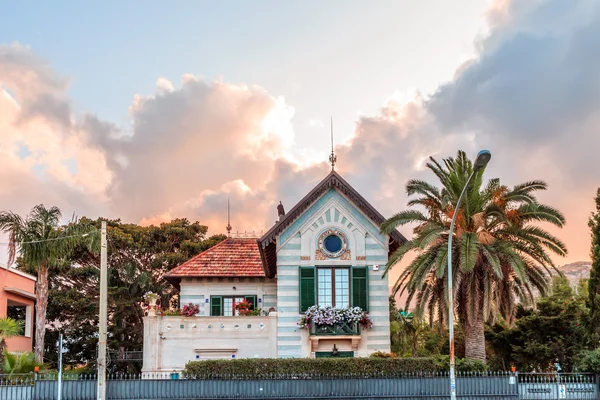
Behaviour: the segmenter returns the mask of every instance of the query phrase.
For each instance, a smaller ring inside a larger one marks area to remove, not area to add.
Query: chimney
[[[283,205],[281,201],[277,207],[278,216],[279,220],[280,221],[285,214],[284,206]]]

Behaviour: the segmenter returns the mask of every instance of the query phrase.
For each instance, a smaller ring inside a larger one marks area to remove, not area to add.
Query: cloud
[[[288,209],[328,173],[326,155],[312,149],[294,148],[294,107],[260,86],[232,84],[224,80],[206,81],[188,73],[176,84],[160,76],[153,95],[135,94],[129,108],[131,125],[125,129],[90,113],[74,114],[68,95],[68,80],[61,77],[29,49],[20,45],[0,46],[0,124],[0,174],[10,186],[0,190],[0,203],[23,212],[38,202],[53,203],[82,215],[105,215],[148,224],[183,216],[209,225],[212,233],[223,232],[226,224],[226,202],[230,198],[234,230],[267,230],[277,219],[275,207],[281,199]],[[574,259],[586,258],[588,245],[586,220],[600,175],[595,156],[600,145],[600,52],[600,7],[595,1],[570,1],[517,2],[504,0],[493,3],[487,15],[489,29],[476,39],[477,57],[458,66],[453,78],[429,94],[389,89],[392,94],[375,114],[358,116],[352,139],[335,147],[338,158],[337,170],[386,216],[406,207],[405,182],[412,178],[436,180],[423,166],[429,155],[441,158],[455,155],[459,148],[473,155],[481,148],[489,148],[494,156],[486,174],[512,184],[538,178],[548,181],[551,189],[542,199],[566,212],[568,228],[559,234],[567,243]],[[324,122],[314,119],[303,124],[319,129]]]

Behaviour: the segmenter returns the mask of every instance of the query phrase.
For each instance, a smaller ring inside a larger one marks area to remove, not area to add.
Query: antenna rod
[[[329,159],[331,166],[332,169],[330,170],[334,171],[334,167],[337,160],[337,157],[334,152],[333,135],[333,121],[331,116],[331,153],[329,157]]]
[[[228,236],[231,237],[231,232],[232,228],[230,222],[230,200],[228,196],[227,213],[228,214],[227,219],[228,223],[227,224],[226,229],[228,233]]]
[[[333,122],[332,117],[329,118],[331,118],[330,122],[331,132],[331,148],[332,154],[334,153],[334,149],[333,134]]]

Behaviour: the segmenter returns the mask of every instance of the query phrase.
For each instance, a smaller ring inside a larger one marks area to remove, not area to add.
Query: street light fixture
[[[460,205],[465,194],[475,174],[487,165],[491,158],[491,152],[487,150],[482,150],[477,155],[472,172],[468,178],[456,204],[449,231],[448,246],[448,323],[449,327],[450,357],[450,386],[451,400],[456,400],[455,362],[454,353],[455,346],[454,345],[453,299],[452,266],[452,244],[454,227]]]

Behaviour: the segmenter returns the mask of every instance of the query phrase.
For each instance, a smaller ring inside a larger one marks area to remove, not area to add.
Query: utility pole
[[[63,343],[62,339],[63,335],[61,331],[59,334],[58,349],[59,353],[58,364],[58,379],[57,400],[61,400],[62,394],[62,363],[63,347]]]
[[[106,400],[106,366],[107,344],[107,232],[106,221],[101,221],[101,257],[100,280],[100,300],[99,333],[98,360],[97,358],[98,373],[97,400]]]

